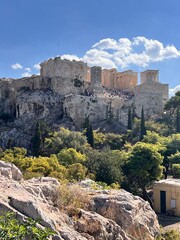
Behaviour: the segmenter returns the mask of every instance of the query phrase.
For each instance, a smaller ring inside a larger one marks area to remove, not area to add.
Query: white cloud
[[[117,41],[113,39],[109,38],[105,38],[107,39],[103,39],[96,43],[91,47],[96,48],[98,48],[103,50],[106,49],[117,49]]]
[[[167,59],[176,58],[180,57],[180,52],[175,46],[171,45],[164,46],[160,41],[152,39],[148,39],[143,36],[139,36],[132,39],[125,38],[121,38],[117,40],[110,38],[106,38],[101,40],[93,45],[92,48],[87,51],[81,59],[77,56],[68,54],[61,57],[71,60],[73,59],[77,60],[81,60],[88,63],[91,67],[92,65],[96,65],[100,66],[104,68],[127,68],[133,65],[140,67],[147,67],[150,63],[154,62],[163,61]]]
[[[73,60],[80,61],[81,59],[75,55],[65,54],[61,56],[62,59],[66,59],[72,61]]]
[[[178,91],[180,91],[180,85],[177,85],[177,86],[171,89],[169,89],[169,93],[170,97],[174,95],[176,95],[174,94]]]
[[[116,66],[116,64],[112,61],[113,55],[114,54],[111,54],[106,51],[95,49],[89,49],[91,50],[87,51],[85,55],[84,55],[82,59],[83,61],[88,63],[88,65],[93,66],[100,66],[104,68],[115,68]]]
[[[167,45],[165,48],[162,43],[157,40],[148,39],[144,37],[137,37],[133,39],[133,45],[136,46],[141,46],[144,48],[143,53],[147,55],[149,58],[149,62],[162,61],[166,59],[180,57],[180,51],[176,49],[173,45]]]
[[[25,71],[30,72],[31,72],[31,69],[29,68],[25,68]]]
[[[37,70],[41,69],[40,68],[40,64],[35,64],[33,67]]]
[[[16,64],[11,65],[11,68],[15,70],[18,69],[22,69],[24,67],[20,64],[18,63],[14,63]]]
[[[100,66],[103,68],[117,68],[121,69],[128,68],[132,68],[132,65],[143,68],[148,67],[150,63],[162,61],[169,59],[178,58],[180,57],[180,51],[173,45],[168,45],[164,46],[164,44],[157,40],[153,39],[148,39],[143,36],[138,36],[132,39],[125,38],[121,38],[117,40],[116,39],[108,38],[102,39],[93,45],[81,58],[75,55],[67,54],[62,55],[61,58],[71,60],[82,61],[86,62],[90,66]],[[24,68],[25,72],[22,75],[23,77],[30,76],[31,70],[30,68]],[[23,69],[22,65],[18,63],[14,64],[10,66],[14,69]],[[33,66],[33,69],[40,70],[40,64],[38,63]]]
[[[23,77],[29,77],[33,75],[28,72],[25,72],[20,75]]]

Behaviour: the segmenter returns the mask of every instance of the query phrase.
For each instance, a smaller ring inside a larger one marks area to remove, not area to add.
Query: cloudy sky
[[[180,34],[179,30],[180,22],[180,0],[69,0],[0,0],[0,73],[0,77],[12,77],[16,78],[29,76],[39,72],[39,63],[49,58],[59,55],[65,58],[72,59],[82,60],[86,62],[91,66],[96,65],[106,68],[116,68],[120,71],[131,69],[139,72],[149,69],[158,69],[160,72],[160,80],[164,83],[169,83],[171,93],[180,88]]]

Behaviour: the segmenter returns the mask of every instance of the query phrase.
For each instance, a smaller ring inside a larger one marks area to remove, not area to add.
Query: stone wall
[[[103,69],[102,72],[102,85],[105,87],[109,89],[113,89],[114,87],[114,82],[116,78],[116,76],[117,70],[115,69]]]
[[[117,70],[115,69],[103,69],[102,72],[102,85],[107,88],[109,89],[124,90],[130,90],[134,88],[137,84],[138,79],[138,75],[137,73],[130,70],[122,72],[117,72]]]
[[[149,82],[145,82],[145,83],[138,85],[135,89],[134,94],[135,92],[135,97],[134,101],[136,109],[137,114],[140,116],[142,107],[144,108],[144,110],[146,118],[147,118],[155,114],[159,115],[160,114],[162,113],[165,102],[168,100],[168,84],[162,84],[158,82],[153,82],[155,83]]]
[[[159,82],[159,71],[157,70],[147,70],[143,72],[141,72],[141,84],[145,83],[146,82]]]
[[[40,64],[41,68],[41,73],[39,74],[43,77],[59,77],[70,78],[74,79],[77,78],[84,81],[87,79],[87,64],[81,61],[76,61],[74,60],[72,61],[65,59],[62,60],[60,57],[57,57],[53,59],[52,58]]]

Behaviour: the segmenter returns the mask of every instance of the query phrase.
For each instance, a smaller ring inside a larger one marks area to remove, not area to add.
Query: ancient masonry
[[[147,70],[141,73],[141,81],[138,86],[138,74],[130,70],[129,71],[119,72],[115,69],[101,69],[101,67],[88,67],[86,63],[79,61],[71,61],[58,57],[41,63],[41,70],[40,75],[19,79],[0,79],[0,125],[4,116],[9,116],[14,122],[19,124],[28,119],[45,119],[51,123],[55,123],[57,119],[68,117],[73,121],[74,125],[78,128],[82,127],[85,118],[88,116],[92,123],[96,123],[108,120],[113,120],[120,123],[126,127],[127,125],[127,115],[129,107],[135,107],[136,114],[140,116],[141,108],[143,107],[147,118],[155,114],[160,114],[166,101],[168,100],[168,84],[159,83],[158,70]]]
[[[56,83],[60,86],[53,87],[53,91],[58,91],[64,94],[64,112],[73,119],[74,123],[80,126],[86,116],[89,116],[92,122],[95,122],[105,120],[111,116],[112,117],[126,126],[127,124],[127,114],[128,108],[134,106],[139,117],[143,105],[145,112],[147,118],[155,114],[161,114],[164,105],[168,98],[168,84],[163,84],[159,82],[159,70],[147,70],[141,73],[141,82],[138,86],[138,73],[134,72],[130,70],[118,73],[116,69],[101,69],[101,67],[88,67],[87,64],[80,61],[74,61],[62,60],[60,57],[43,62],[41,65],[41,77],[64,78],[66,83],[60,84]]]

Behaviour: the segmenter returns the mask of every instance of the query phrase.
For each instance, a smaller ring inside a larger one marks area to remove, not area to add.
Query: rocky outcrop
[[[90,207],[91,211],[80,209],[76,209],[76,214],[71,216],[67,214],[58,207],[59,190],[60,184],[56,179],[50,177],[46,178],[45,177],[27,180],[23,180],[21,172],[12,164],[0,161],[0,213],[4,211],[14,211],[22,219],[25,217],[30,217],[34,219],[40,219],[40,225],[49,227],[57,232],[57,235],[53,239],[78,240],[137,240],[151,240],[159,233],[159,225],[155,214],[152,210],[147,202],[123,190],[115,191],[96,191],[89,188],[84,184],[78,185],[78,190],[82,188],[83,193],[91,196]]]
[[[119,191],[111,191],[111,193],[107,195],[101,194],[103,195],[97,195],[93,198],[94,202],[94,206],[93,210],[106,218],[114,220],[126,233],[131,239],[153,239],[154,236],[158,234],[159,230],[159,225],[156,216],[155,212],[150,207],[149,203],[140,198],[129,193],[124,190]]]
[[[11,180],[20,181],[22,180],[22,174],[20,170],[13,164],[11,163],[7,163],[3,161],[0,161],[0,178],[3,179],[7,179]]]
[[[84,236],[90,235],[88,239],[105,240],[103,239],[110,240],[114,239],[119,240],[128,240],[132,239],[128,237],[125,232],[117,223],[94,212],[88,212],[83,210],[82,209],[80,213],[80,217],[75,223],[75,229],[79,232],[84,234]]]

